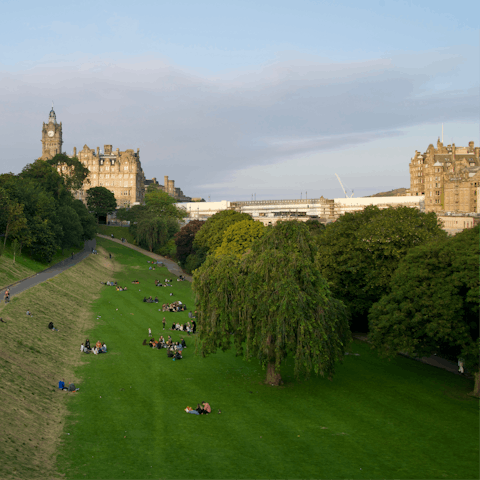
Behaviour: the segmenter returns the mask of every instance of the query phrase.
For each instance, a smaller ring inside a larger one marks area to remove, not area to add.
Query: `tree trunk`
[[[275,363],[269,363],[267,366],[267,371],[265,383],[270,385],[277,386],[283,383],[280,373],[276,373],[275,370]]]
[[[475,397],[480,397],[480,371],[478,371],[474,373],[475,382],[474,387],[474,391],[473,389],[472,395],[477,396]]]

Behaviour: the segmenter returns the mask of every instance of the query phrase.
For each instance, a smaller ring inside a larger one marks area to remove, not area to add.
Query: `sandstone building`
[[[410,163],[410,191],[413,196],[425,195],[425,212],[433,211],[437,213],[449,212],[456,213],[480,213],[480,206],[477,199],[480,194],[480,147],[474,147],[474,142],[469,142],[468,147],[456,147],[455,144],[444,146],[439,138],[436,149],[431,143],[424,154],[416,151]]]
[[[192,198],[184,195],[183,191],[179,188],[175,186],[175,180],[169,180],[169,176],[164,176],[164,185],[159,184],[156,178],[152,178],[151,180],[145,180],[145,186],[147,187],[151,185],[167,193],[179,202],[191,202]]]
[[[121,152],[119,149],[113,150],[112,145],[105,145],[102,153],[99,147],[94,150],[85,145],[77,154],[77,148],[73,148],[73,157],[77,157],[80,162],[90,170],[87,180],[79,191],[74,192],[75,197],[85,202],[87,190],[92,187],[103,186],[114,193],[118,207],[126,207],[144,203],[145,187],[153,183],[180,202],[191,201],[191,198],[184,195],[180,188],[175,187],[174,180],[169,180],[167,175],[165,179],[165,185],[159,185],[156,179],[146,180],[141,166],[139,149],[135,152],[132,148]],[[41,159],[47,160],[62,152],[63,141],[62,136],[62,123],[57,123],[55,111],[52,106],[49,116],[48,123],[43,123],[42,134],[42,154]],[[69,167],[63,166],[58,168],[63,170]]]

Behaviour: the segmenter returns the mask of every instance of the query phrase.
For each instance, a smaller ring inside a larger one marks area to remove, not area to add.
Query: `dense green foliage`
[[[136,235],[137,244],[143,248],[147,248],[151,252],[165,246],[168,242],[179,230],[179,224],[176,218],[165,216],[153,216],[151,217],[144,217],[140,219],[137,225]]]
[[[99,185],[98,187],[94,187],[87,190],[87,196],[86,200],[87,206],[90,212],[96,217],[98,222],[100,217],[107,217],[107,215],[113,213],[117,207],[117,203],[114,194],[108,189]]]
[[[280,367],[285,388],[274,388],[261,382],[264,373],[258,360],[244,361],[232,350],[205,358],[195,354],[195,336],[185,338],[188,346],[181,361],[173,361],[166,357],[165,350],[153,350],[141,344],[151,326],[155,338],[166,333],[178,342],[182,333],[162,330],[161,319],[165,314],[156,311],[155,305],[140,302],[144,295],[158,295],[161,303],[168,301],[171,288],[154,288],[153,279],[171,275],[161,269],[149,271],[146,257],[107,240],[98,239],[121,265],[112,279],[129,286],[129,292],[119,292],[104,286],[100,298],[93,303],[89,321],[95,325],[80,341],[101,339],[107,343],[108,352],[105,356],[83,355],[78,351],[76,377],[81,391],[67,399],[69,411],[57,456],[58,469],[70,479],[195,478],[333,478],[376,479],[439,478],[458,479],[475,478],[478,474],[478,401],[466,395],[472,387],[472,380],[399,356],[388,361],[379,357],[365,342],[353,341],[332,382],[323,377],[313,377],[307,382],[294,381],[294,362],[291,357]],[[183,409],[188,405],[194,407],[203,400],[210,402],[213,413],[206,417],[186,414]],[[175,298],[193,305],[189,282],[174,282]],[[194,460],[181,463],[180,469],[169,466],[173,449],[180,452],[190,452]],[[167,313],[167,325],[179,318],[188,320],[184,313]],[[43,327],[38,330],[39,342],[53,334]],[[139,277],[141,292],[130,287],[130,279]],[[108,434],[92,434],[93,425]]]
[[[350,310],[353,330],[364,331],[368,330],[368,312],[371,306],[389,291],[390,280],[400,261],[412,247],[434,240],[445,238],[446,234],[438,225],[435,213],[425,214],[414,208],[402,207],[381,210],[373,206],[369,206],[362,211],[351,214],[347,213],[328,226],[322,234],[318,236],[318,247],[317,264],[322,275],[328,281],[334,296],[344,302]]]
[[[83,165],[78,159],[77,157],[70,157],[65,154],[57,154],[51,159],[44,161],[48,164],[54,166],[62,177],[63,178],[63,182],[68,190],[71,191],[79,190],[84,184],[87,179],[89,172],[88,168]]]
[[[466,366],[472,371],[478,371],[479,365],[479,242],[480,226],[440,241],[430,243],[411,249],[401,261],[391,280],[389,293],[371,308],[369,316],[371,341],[380,352],[391,355],[398,351],[402,351],[419,356],[428,356],[434,353],[455,360],[459,357],[464,358]]]
[[[343,304],[333,298],[326,283],[315,266],[315,247],[308,229],[302,222],[289,221],[278,223],[252,244],[251,250],[240,258],[232,255],[209,256],[204,264],[195,272],[193,287],[196,295],[202,353],[207,354],[231,348],[232,340],[238,353],[243,353],[246,358],[256,357],[268,367],[266,382],[277,383],[280,365],[289,355],[294,358],[296,375],[313,373],[332,377],[335,370],[335,363],[341,359],[351,338],[346,310]]]
[[[237,222],[245,220],[251,220],[251,216],[247,214],[238,212],[231,210],[224,210],[214,215],[207,220],[205,224],[197,234],[195,238],[195,247],[198,251],[201,248],[206,249],[207,252],[212,253],[218,248],[220,247],[223,241],[223,236],[228,227]]]
[[[215,251],[215,256],[226,255],[234,255],[240,257],[250,248],[252,244],[257,238],[261,238],[264,234],[266,229],[264,225],[260,222],[252,220],[242,220],[231,225],[224,231],[222,243]]]
[[[26,166],[19,175],[9,174],[0,175],[0,233],[4,234],[4,245],[9,239],[16,243],[15,253],[19,254],[25,249],[35,258],[49,264],[59,248],[75,248],[81,245],[84,240],[93,238],[95,231],[95,221],[81,201],[74,199],[70,190],[71,180],[68,175],[61,176],[57,171],[55,167],[42,160],[38,160],[32,164]]]
[[[193,247],[194,242],[196,234],[204,224],[206,222],[197,220],[192,220],[183,226],[180,230],[175,236],[176,254],[177,260],[182,267],[186,267],[187,258],[191,255],[196,253]]]

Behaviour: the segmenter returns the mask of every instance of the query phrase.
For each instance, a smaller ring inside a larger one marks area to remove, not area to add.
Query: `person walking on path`
[[[464,359],[462,358],[458,358],[458,369],[459,373],[463,375],[464,373]]]

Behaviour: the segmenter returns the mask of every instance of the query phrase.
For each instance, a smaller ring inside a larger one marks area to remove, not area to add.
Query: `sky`
[[[188,196],[217,200],[319,198],[336,198],[345,196],[335,174],[339,175],[349,194],[359,197],[410,185],[408,165],[416,150],[424,152],[431,143],[435,144],[444,127],[444,143],[462,146],[472,141],[479,145],[479,111],[480,57],[478,20],[480,8],[477,2],[359,0],[354,1],[256,0],[126,2],[120,0],[53,3],[3,2],[0,6],[0,171],[17,173],[41,155],[41,130],[54,100],[57,121],[62,122],[65,153],[87,146],[91,148],[112,144],[114,148],[139,150],[146,179],[155,177],[162,185],[165,174]]]

